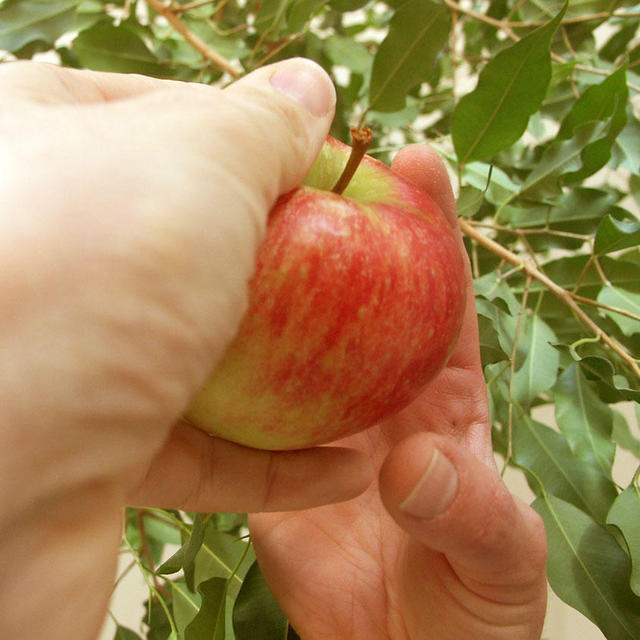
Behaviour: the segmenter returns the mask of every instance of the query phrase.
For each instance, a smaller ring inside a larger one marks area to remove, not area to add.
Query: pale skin
[[[74,71],[27,63],[0,65],[0,274],[1,429],[0,438],[0,534],[4,548],[0,566],[0,638],[94,639],[103,621],[114,576],[123,507],[128,504],[203,511],[251,511],[254,542],[275,595],[304,639],[539,638],[545,608],[544,535],[537,515],[509,495],[493,463],[473,304],[469,305],[461,341],[448,366],[413,406],[383,425],[338,445],[285,454],[255,451],[213,438],[182,423],[179,416],[234,334],[246,304],[246,285],[274,198],[298,184],[314,160],[332,121],[335,95],[327,77],[311,63],[299,60],[260,69],[224,91],[139,77]],[[395,168],[430,192],[454,224],[455,209],[446,172],[434,153],[423,147],[409,147],[396,157]],[[407,505],[426,511],[434,478],[451,501],[440,515],[427,518],[408,515]],[[454,480],[440,473],[420,482],[435,445],[455,469]]]

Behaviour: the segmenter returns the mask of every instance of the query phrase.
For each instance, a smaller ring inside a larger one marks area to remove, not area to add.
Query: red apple
[[[380,162],[365,156],[342,196],[331,192],[351,152],[349,147],[329,137],[303,186],[280,198],[270,215],[266,237],[257,255],[257,269],[250,283],[249,309],[231,346],[186,413],[186,418],[196,426],[226,439],[260,449],[294,449],[325,443],[368,428],[409,404],[444,365],[459,335],[465,302],[465,280],[462,258],[453,232],[440,209],[427,194]]]

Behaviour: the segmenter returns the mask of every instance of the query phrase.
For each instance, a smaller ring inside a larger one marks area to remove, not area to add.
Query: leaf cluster
[[[125,534],[123,538],[123,551],[132,557],[130,568],[135,565],[142,573],[149,589],[149,597],[145,604],[145,615],[139,629],[133,630],[116,622],[115,640],[262,640],[294,640],[297,636],[271,594],[264,580],[247,534],[247,517],[242,514],[201,514],[145,509],[128,509]]]
[[[0,0],[0,47],[5,59],[44,57],[68,66],[148,74],[222,86],[261,65],[287,57],[304,56],[318,62],[332,75],[340,98],[332,134],[347,141],[350,125],[367,123],[375,132],[374,154],[386,161],[405,143],[429,141],[448,162],[457,187],[459,212],[474,273],[483,362],[490,396],[496,455],[526,475],[548,532],[550,585],[565,601],[591,619],[610,640],[640,638],[640,471],[622,476],[615,461],[623,454],[640,464],[638,421],[640,393],[640,125],[639,121],[640,9],[628,0],[466,0],[215,0]],[[294,633],[267,592],[248,541],[241,538],[246,521],[234,516],[147,512],[129,518],[125,542],[149,581],[151,595],[143,633],[147,638],[284,637]],[[168,543],[178,550],[168,561],[159,558]],[[117,638],[139,638],[138,633],[118,627]]]

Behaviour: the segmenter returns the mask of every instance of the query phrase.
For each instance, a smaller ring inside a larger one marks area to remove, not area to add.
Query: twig
[[[465,8],[453,0],[443,0],[450,8],[458,13],[465,15],[499,29],[508,32],[516,28],[533,28],[543,26],[548,22],[543,20],[523,21],[499,20],[473,10]],[[635,18],[640,17],[640,13],[636,12],[596,12],[598,13],[587,14],[582,16],[566,17],[562,20],[561,25],[571,25],[613,18]]]
[[[640,379],[640,367],[637,362],[616,339],[610,336],[597,325],[583,310],[576,301],[573,294],[557,284],[539,269],[535,265],[531,260],[522,258],[480,232],[464,218],[459,218],[459,223],[463,233],[491,252],[513,265],[522,269],[526,275],[541,283],[570,308],[574,314],[593,334],[599,338],[627,364],[636,376]]]
[[[135,509],[138,528],[140,535],[140,555],[146,562],[148,566],[148,569],[152,574],[154,570],[154,565],[151,553],[148,544],[146,533],[146,529],[144,521],[144,513],[143,509]]]
[[[111,593],[113,593],[121,582],[136,565],[136,561],[134,558],[128,565],[120,574],[114,582]]]
[[[543,235],[550,235],[571,238],[586,241],[592,237],[590,235],[564,231],[547,228],[513,228],[491,222],[491,223],[469,219],[468,222],[475,227],[487,228],[502,232],[510,233],[515,235],[526,234],[534,235],[538,234]]]
[[[527,309],[527,301],[532,279],[531,275],[527,274],[527,278],[516,328],[510,361],[509,401],[508,414],[507,435],[508,439],[507,452],[503,474],[513,458],[513,411],[514,407],[513,394],[517,353],[519,340],[523,322]]]
[[[172,9],[175,13],[181,13],[195,9],[204,6],[208,4],[214,4],[216,0],[195,0],[189,3],[183,4],[178,4],[173,6]],[[221,4],[223,5],[227,3],[228,0],[222,0]]]
[[[512,39],[517,41],[520,38],[511,30],[511,24],[496,19],[481,13],[468,9],[464,8],[453,0],[444,0],[445,4],[453,11],[470,17],[481,22],[483,22],[497,29],[504,31]]]
[[[517,28],[538,27],[548,23],[544,21],[519,22],[513,21],[502,21],[461,6],[454,0],[444,0],[445,4],[453,11],[484,23],[504,32],[512,41],[517,42],[521,39],[513,30]],[[625,13],[605,12],[563,19],[560,25],[568,25],[611,18],[628,18],[639,17],[640,13],[632,12]],[[602,69],[580,64],[575,64],[574,69],[598,75],[608,76],[611,72],[606,69]],[[562,57],[551,51],[552,60],[561,64],[567,62]],[[628,82],[627,86],[636,93],[640,93],[640,86]]]
[[[159,0],[146,0],[147,4],[166,19],[205,59],[222,70],[228,73],[234,78],[238,78],[240,74],[232,64],[231,62],[212,49],[185,25],[170,6],[166,6]]]
[[[612,306],[587,297],[572,293],[572,296],[577,302],[598,308],[618,314],[640,322],[640,316],[622,308]]]
[[[256,68],[262,66],[272,58],[279,54],[282,50],[291,44],[303,38],[305,34],[304,32],[300,32],[284,38],[271,50],[261,59],[256,63],[251,66]]]
[[[154,569],[154,565],[152,555],[148,543],[144,518],[146,515],[145,509],[135,508],[138,528],[141,540],[139,553],[141,560],[143,559],[148,566],[146,568],[150,575],[155,589],[160,593],[167,597],[168,593],[166,588],[162,585],[160,583]],[[139,563],[144,569],[144,562]]]

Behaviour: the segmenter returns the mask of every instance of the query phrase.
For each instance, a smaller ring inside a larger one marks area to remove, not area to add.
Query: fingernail
[[[304,106],[314,115],[318,117],[324,116],[333,108],[335,101],[335,90],[329,77],[320,66],[308,60],[302,59],[297,59],[283,62],[270,79],[273,87],[289,96]]]
[[[401,503],[400,508],[406,513],[412,516],[425,519],[431,519],[444,512],[453,501],[458,488],[458,478],[455,468],[448,458],[438,450],[434,449],[431,460],[423,474],[405,500]]]

